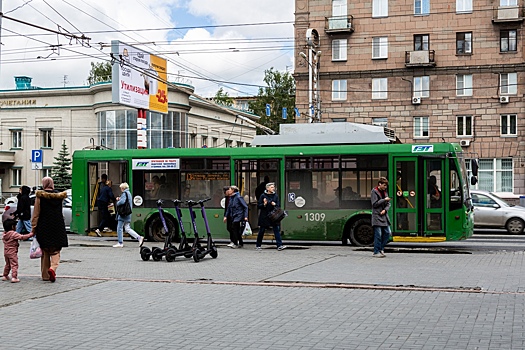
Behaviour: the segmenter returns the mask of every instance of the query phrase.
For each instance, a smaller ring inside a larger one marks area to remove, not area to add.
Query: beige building
[[[91,86],[56,88],[37,88],[31,86],[31,77],[16,77],[18,89],[0,91],[0,196],[5,197],[18,193],[20,185],[39,186],[42,177],[48,175],[64,141],[71,155],[76,150],[97,147],[116,149],[137,149],[137,109],[112,103],[111,83],[103,83]],[[249,147],[255,134],[255,126],[237,119],[237,114],[253,120],[259,119],[252,114],[231,108],[223,107],[194,95],[192,86],[180,84],[168,91],[168,114],[148,113],[148,148],[193,147]],[[41,150],[43,157],[43,163],[31,164],[32,150]]]
[[[446,1],[440,0],[372,0],[363,2],[343,0],[295,0],[296,79],[297,85],[296,104],[306,117],[298,120],[318,120],[322,122],[345,121],[389,126],[403,143],[458,142],[470,156],[480,158],[480,188],[511,195],[525,193],[525,149],[524,98],[525,66],[522,31],[523,23],[523,2],[516,0],[477,1],[467,0]]]

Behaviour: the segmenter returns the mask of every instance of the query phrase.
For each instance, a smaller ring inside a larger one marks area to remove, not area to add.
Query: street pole
[[[2,38],[2,19],[3,17],[2,4],[3,0],[0,0],[0,14],[2,14],[0,17],[0,83],[1,81],[1,56]],[[1,87],[1,83],[0,85]]]

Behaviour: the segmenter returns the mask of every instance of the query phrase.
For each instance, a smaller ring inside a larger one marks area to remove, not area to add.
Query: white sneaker
[[[144,237],[140,236],[142,237],[139,237],[139,247],[142,247],[144,242]]]
[[[233,242],[229,244],[226,246],[232,248],[236,245],[233,243]]]
[[[256,245],[255,250],[258,251],[262,251],[262,248],[261,247],[257,247]]]
[[[118,243],[114,245],[111,247],[118,248],[122,248],[123,247],[123,243]]]
[[[113,230],[107,227],[106,226],[103,230],[103,232],[113,232]]]
[[[386,256],[384,252],[385,251],[380,251],[380,254],[385,257]]]
[[[102,237],[102,236],[99,229],[97,228],[95,231],[95,232],[98,237]]]
[[[375,253],[374,252],[373,257],[378,258],[384,258],[385,256],[379,253]]]
[[[280,246],[276,249],[279,251],[283,251],[281,250],[287,249],[287,246],[283,245]]]

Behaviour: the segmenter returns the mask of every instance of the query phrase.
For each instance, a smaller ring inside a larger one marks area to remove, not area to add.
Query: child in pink
[[[5,267],[3,272],[2,281],[7,281],[9,278],[9,272],[12,271],[12,277],[11,282],[15,283],[19,282],[18,275],[18,256],[19,240],[25,240],[29,238],[33,237],[34,233],[24,234],[25,235],[20,234],[15,231],[17,222],[13,219],[8,219],[3,222],[4,232],[2,240],[4,244],[4,255],[6,263]]]

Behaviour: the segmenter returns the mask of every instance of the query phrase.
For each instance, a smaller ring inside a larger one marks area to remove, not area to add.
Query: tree
[[[64,139],[61,150],[59,152],[58,156],[54,158],[55,160],[54,164],[51,170],[51,177],[53,178],[55,187],[57,189],[63,190],[71,188],[71,166],[72,162],[69,153]]]
[[[227,92],[224,92],[223,88],[221,87],[217,92],[214,98],[213,99],[215,103],[220,104],[226,106],[231,106],[234,104],[234,100],[233,98],[229,96]]]
[[[259,123],[268,127],[279,133],[279,125],[283,123],[294,123],[295,93],[295,82],[291,74],[287,72],[283,73],[275,71],[273,67],[265,71],[264,81],[268,87],[263,88],[259,88],[257,99],[249,104],[252,111],[261,117]],[[266,105],[270,104],[270,116],[266,116]],[[283,108],[287,108],[286,119],[283,119]],[[262,132],[258,131],[259,135]]]
[[[90,86],[96,83],[103,82],[111,81],[112,77],[112,66],[110,62],[105,62],[97,63],[91,62],[91,69],[89,75],[87,79]]]

